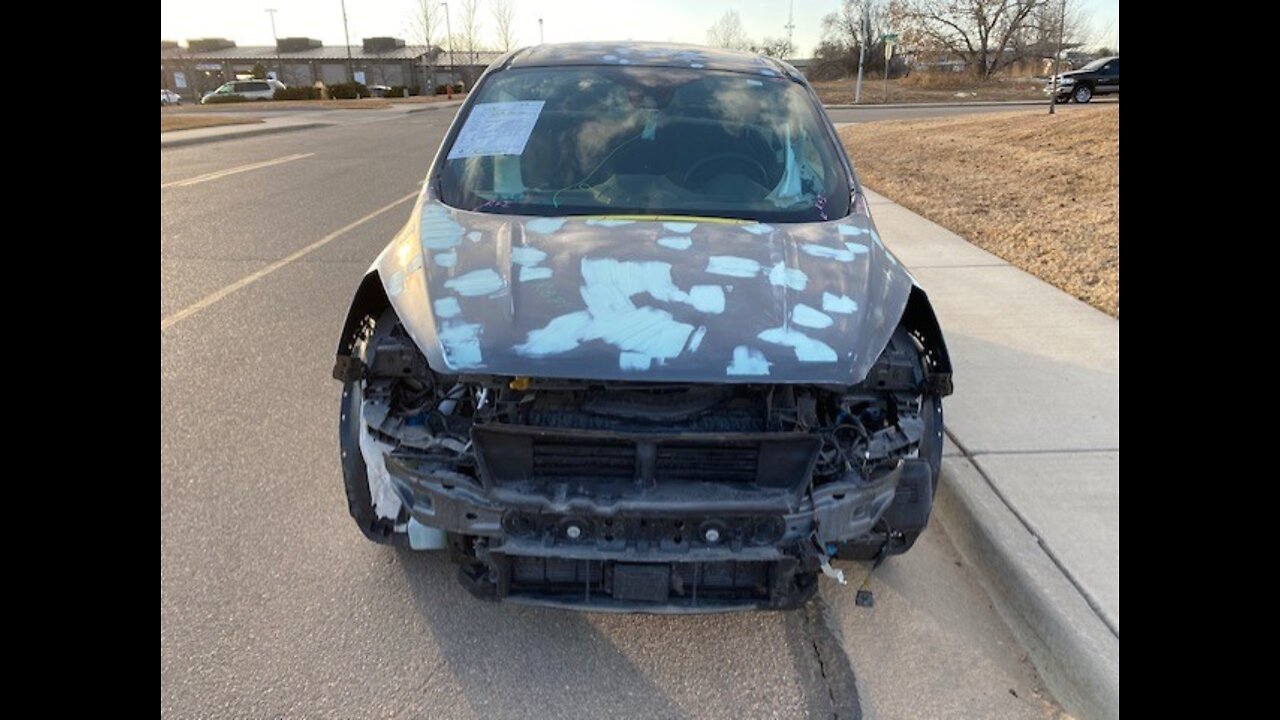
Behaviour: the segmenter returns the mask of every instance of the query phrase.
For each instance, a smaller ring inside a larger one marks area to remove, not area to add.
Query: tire
[[[942,400],[938,395],[929,395],[922,402],[929,403],[931,412],[924,412],[924,431],[918,456],[927,460],[933,468],[931,488],[934,499],[940,483],[940,471],[942,458],[943,442],[942,430],[944,426]],[[865,540],[837,543],[838,550],[836,556],[840,560],[868,561],[875,559],[880,550],[879,542]],[[902,532],[902,542],[890,546],[887,556],[902,555],[911,549],[924,530],[911,530]]]
[[[1079,104],[1086,104],[1093,98],[1093,89],[1087,85],[1081,85],[1073,90],[1071,97],[1073,101]]]
[[[408,533],[396,531],[393,521],[378,516],[374,509],[366,467],[360,447],[360,437],[362,420],[362,381],[345,381],[340,402],[339,423],[340,460],[343,472],[344,488],[350,514],[364,536],[375,543],[408,547]],[[357,342],[352,354],[363,361],[367,361],[368,338]],[[396,320],[393,309],[388,308],[378,320],[374,333],[379,325],[389,327]]]
[[[920,457],[926,459],[932,467],[931,495],[935,500],[940,482],[940,474],[944,441],[944,428],[942,398],[937,395],[929,395],[923,401],[931,404],[933,410],[924,414],[924,435],[921,442]],[[923,530],[912,530],[903,533],[904,540],[903,544],[890,548],[889,555],[903,554],[911,549]]]

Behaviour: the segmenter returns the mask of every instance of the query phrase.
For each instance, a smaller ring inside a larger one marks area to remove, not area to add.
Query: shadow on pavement
[[[665,718],[671,717],[832,716],[832,699],[804,611],[785,613],[738,613],[690,616],[585,613],[490,602],[473,598],[456,580],[457,567],[440,554],[398,550],[396,554],[417,609],[430,626],[435,644],[474,714],[485,717],[586,716]],[[838,697],[857,699],[855,690],[843,687]],[[842,712],[840,717],[856,717],[858,713]]]

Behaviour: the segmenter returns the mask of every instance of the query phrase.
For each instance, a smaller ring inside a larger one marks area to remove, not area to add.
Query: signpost
[[[884,100],[887,104],[887,77],[890,63],[893,53],[893,49],[899,38],[898,33],[886,33],[881,36],[884,47],[885,58],[883,86],[884,90]]]

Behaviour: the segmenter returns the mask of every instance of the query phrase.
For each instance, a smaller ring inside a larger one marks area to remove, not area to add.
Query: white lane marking
[[[160,188],[183,187],[214,180],[231,175],[284,163],[313,156],[316,153],[306,153],[290,155],[275,159],[230,168],[201,175],[191,178],[162,184]]]
[[[283,258],[272,263],[249,275],[208,295],[200,300],[162,319],[161,329],[162,333],[177,323],[210,306],[227,296],[239,290],[320,248],[344,234],[407,201],[416,198],[419,193],[415,191],[378,209],[327,235],[313,243]]]

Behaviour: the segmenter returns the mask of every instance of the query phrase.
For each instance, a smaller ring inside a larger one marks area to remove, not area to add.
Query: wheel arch
[[[947,396],[953,392],[952,365],[943,335],[930,301],[926,293],[917,285],[913,285],[900,323],[922,347],[921,358],[924,363],[928,388],[940,396]]]
[[[338,380],[343,381],[361,377],[363,373],[363,363],[352,355],[355,344],[364,328],[369,317],[378,317],[391,303],[385,292],[381,278],[376,269],[371,269],[362,280],[349,307],[341,332],[337,348],[333,377]]]

